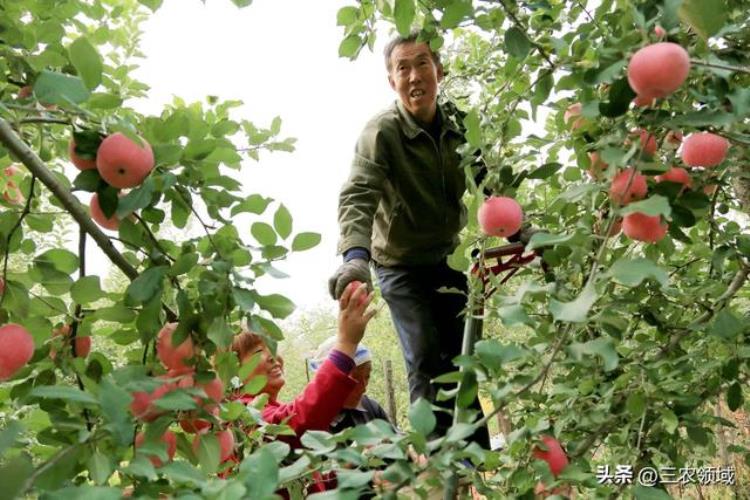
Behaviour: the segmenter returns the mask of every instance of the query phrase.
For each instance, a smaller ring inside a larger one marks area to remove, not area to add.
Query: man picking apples
[[[466,223],[466,209],[461,200],[467,185],[457,149],[464,141],[464,134],[448,104],[437,104],[438,88],[444,74],[439,55],[414,34],[408,37],[397,37],[385,47],[385,60],[389,83],[399,99],[367,123],[357,142],[349,179],[342,188],[339,200],[340,250],[345,261],[328,282],[331,296],[338,298],[350,281],[371,283],[370,262],[374,267],[383,296],[389,306],[400,341],[407,368],[411,402],[421,398],[453,409],[453,401],[436,402],[437,386],[430,382],[437,376],[453,370],[452,359],[461,352],[464,301],[468,283],[464,274],[450,268],[446,260],[459,243],[458,233]],[[444,433],[451,423],[451,416],[439,411],[437,432]],[[482,429],[472,439],[489,449],[488,430]],[[463,293],[442,293],[440,288],[457,289]],[[473,408],[481,410],[477,399]]]

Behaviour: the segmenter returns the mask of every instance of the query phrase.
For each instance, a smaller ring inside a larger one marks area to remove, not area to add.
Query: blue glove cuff
[[[362,259],[369,262],[370,258],[370,254],[365,248],[359,247],[354,247],[345,251],[343,255],[344,262],[348,262],[356,258]]]

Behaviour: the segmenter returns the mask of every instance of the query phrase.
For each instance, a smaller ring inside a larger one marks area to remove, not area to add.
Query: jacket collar
[[[419,133],[425,130],[418,124],[414,118],[404,107],[402,102],[397,99],[395,103],[399,115],[401,119],[400,123],[403,133],[410,139],[414,139]],[[447,130],[450,130],[458,134],[463,134],[455,122],[454,116],[448,117],[444,111],[442,106],[438,103],[437,108],[437,113],[441,121],[441,133]]]

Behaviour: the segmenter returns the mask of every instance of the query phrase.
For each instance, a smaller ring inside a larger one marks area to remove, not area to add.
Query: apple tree
[[[459,106],[467,143],[464,153],[467,168],[480,161],[489,175],[469,192],[470,223],[461,246],[450,260],[455,268],[467,271],[472,264],[471,251],[503,244],[479,229],[495,216],[501,225],[510,222],[509,212],[486,215],[502,196],[516,199],[524,209],[526,223],[540,229],[525,248],[539,252],[546,271],[529,265],[505,285],[492,275],[487,288],[498,291],[491,296],[477,283],[468,301],[484,304],[485,339],[476,344],[474,356],[459,359],[462,371],[444,379],[462,381],[458,399],[479,389],[491,395],[496,412],[502,412],[513,421],[507,449],[482,457],[498,474],[484,480],[470,468],[458,473],[472,478],[481,492],[517,496],[551,491],[559,484],[584,495],[631,494],[638,498],[667,498],[666,483],[638,484],[638,473],[647,468],[715,465],[718,453],[746,475],[750,457],[749,443],[721,441],[724,428],[732,426],[725,412],[745,408],[750,349],[748,190],[750,183],[750,75],[748,2],[739,0],[589,1],[558,2],[365,0],[340,8],[337,21],[344,31],[339,54],[352,58],[374,44],[379,21],[403,35],[417,29],[432,48],[441,50],[447,67],[442,96]],[[564,446],[571,463],[557,475],[531,452],[552,435]],[[632,482],[599,484],[596,467],[619,464],[633,466]]]

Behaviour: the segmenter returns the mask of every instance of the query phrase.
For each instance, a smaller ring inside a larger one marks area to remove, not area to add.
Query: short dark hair
[[[399,35],[390,40],[384,49],[385,64],[388,72],[391,70],[390,58],[394,49],[400,45],[411,43],[425,43],[429,49],[434,63],[437,67],[441,65],[440,54],[432,49],[427,41],[420,40],[420,32],[416,31],[413,31],[406,37]]]

